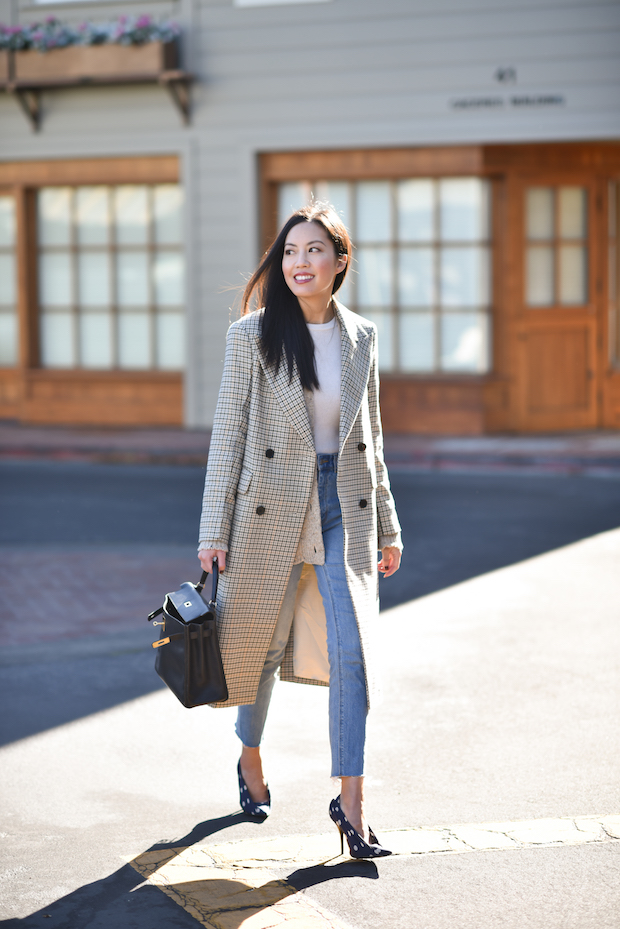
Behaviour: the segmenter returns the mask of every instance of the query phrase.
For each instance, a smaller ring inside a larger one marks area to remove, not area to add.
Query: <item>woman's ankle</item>
[[[260,752],[260,748],[250,747],[243,745],[240,760],[241,773],[245,781],[252,800],[256,803],[266,802],[269,797],[268,787],[264,777]]]
[[[364,777],[341,777],[341,788],[340,801],[342,809],[344,813],[351,825],[363,838],[367,838],[368,832],[364,815]]]

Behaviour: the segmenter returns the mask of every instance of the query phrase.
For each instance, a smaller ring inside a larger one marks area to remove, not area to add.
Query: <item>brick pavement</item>
[[[147,626],[146,615],[161,604],[165,592],[176,589],[185,580],[198,581],[201,570],[194,551],[185,547],[177,549],[143,546],[37,548],[33,546],[2,550],[0,560],[0,588],[3,592],[3,609],[0,615],[0,643],[3,647],[42,644],[63,640],[131,632]]]
[[[449,436],[417,436],[387,435],[385,441],[386,459],[389,466],[423,470],[436,469],[453,470],[528,471],[534,473],[559,473],[601,475],[620,474],[620,431],[594,432],[549,435]],[[115,429],[27,426],[0,421],[0,459],[36,459],[109,462],[114,463],[144,463],[204,465],[208,452],[209,432],[205,430],[175,429]]]

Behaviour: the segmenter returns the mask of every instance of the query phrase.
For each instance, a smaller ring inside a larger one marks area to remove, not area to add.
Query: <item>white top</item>
[[[314,343],[316,369],[320,387],[313,390],[314,412],[314,439],[317,453],[328,454],[337,453],[339,448],[340,401],[341,391],[341,342],[339,326],[335,317],[325,324],[307,324]]]

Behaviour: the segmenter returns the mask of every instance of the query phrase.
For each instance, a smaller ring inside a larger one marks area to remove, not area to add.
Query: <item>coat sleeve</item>
[[[383,442],[383,435],[380,415],[377,334],[375,330],[373,338],[372,358],[368,386],[370,420],[372,430],[377,481],[376,498],[378,525],[378,547],[394,546],[402,550],[401,529],[390,487],[389,477],[384,459]]]
[[[204,542],[217,540],[220,544],[207,547],[228,548],[239,479],[244,459],[252,378],[253,357],[251,343],[239,323],[233,323],[228,332],[223,375],[219,393],[211,439],[206,474],[199,537],[201,547],[205,547]]]

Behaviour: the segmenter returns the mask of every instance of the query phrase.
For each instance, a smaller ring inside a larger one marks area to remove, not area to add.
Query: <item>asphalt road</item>
[[[381,584],[381,607],[387,608],[620,525],[620,480],[581,477],[492,474],[417,473],[393,472],[392,485],[403,530],[405,553],[402,571]],[[195,546],[204,473],[202,468],[39,463],[0,463],[0,544],[38,544],[45,546],[64,544],[103,545],[153,543],[175,546]]]
[[[575,549],[562,547],[620,526],[620,479],[429,473],[393,473],[393,487],[404,530],[406,556],[401,572],[382,584],[382,605],[402,607],[386,615],[383,644],[389,657],[385,702],[369,719],[368,812],[375,831],[461,823],[520,822],[619,813],[617,778],[618,543],[602,535]],[[123,862],[148,850],[326,832],[332,828],[325,811],[334,790],[328,776],[326,694],[322,688],[277,687],[266,734],[265,756],[274,803],[274,814],[260,827],[245,821],[238,808],[235,774],[238,744],[233,732],[234,710],[185,710],[156,683],[149,646],[108,649],[96,655],[53,653],[2,667],[3,746],[3,841],[1,925],[61,929],[196,929],[194,918]],[[277,874],[308,890],[306,896],[358,929],[453,929],[457,926],[547,929],[616,929],[619,900],[617,879],[620,841],[596,844],[392,858],[384,862],[280,867]],[[195,544],[202,480],[202,469],[3,462],[0,466],[0,553],[21,548],[36,552],[75,550],[129,552],[154,544],[189,554]],[[10,586],[1,595],[14,603],[20,592]]]

